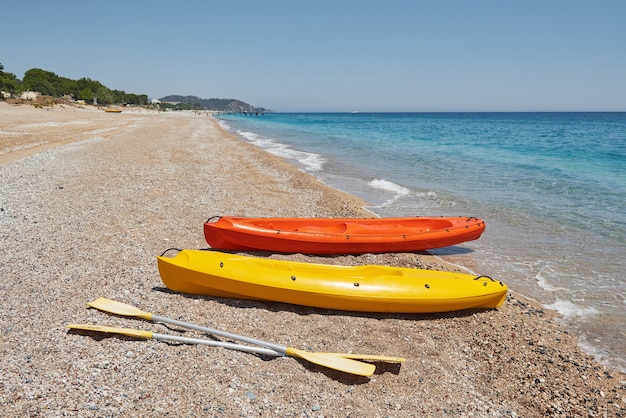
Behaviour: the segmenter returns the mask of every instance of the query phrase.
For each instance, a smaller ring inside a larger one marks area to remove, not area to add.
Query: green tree
[[[24,87],[28,90],[35,91],[44,95],[55,96],[57,95],[55,84],[58,84],[58,76],[52,72],[35,68],[27,71],[26,72],[23,79]]]
[[[75,87],[78,92],[77,98],[85,101],[92,102],[96,97],[99,104],[107,104],[107,98],[109,89],[107,88],[99,82],[88,78],[81,78],[75,82]]]
[[[0,90],[13,94],[17,93],[18,87],[20,82],[14,74],[8,72],[4,72],[4,67],[0,62]],[[4,97],[0,97],[1,100]]]
[[[83,89],[78,93],[77,99],[82,100],[88,101],[89,102],[93,101],[94,95],[93,91],[89,88],[87,87]]]
[[[76,99],[78,95],[78,90],[76,86],[76,81],[68,78],[62,77],[58,77],[57,94],[60,96],[69,95]]]
[[[148,96],[146,95],[140,95],[128,93],[124,93],[124,99],[123,103],[135,105],[147,105],[148,103]]]
[[[100,86],[95,93],[95,95],[97,98],[98,104],[104,104],[102,105],[110,104],[114,103],[114,97],[110,89],[102,85],[100,85]]]

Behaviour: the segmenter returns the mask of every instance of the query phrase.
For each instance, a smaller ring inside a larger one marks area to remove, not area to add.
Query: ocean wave
[[[397,196],[401,196],[408,195],[411,191],[407,188],[387,180],[381,179],[376,179],[369,182],[368,185],[373,188],[379,190],[391,192],[397,195]]]
[[[579,338],[579,344],[584,351],[592,356],[600,363],[608,367],[619,371],[626,374],[626,361],[622,358],[615,358],[609,350],[603,350],[594,342],[590,340],[587,336],[583,334]],[[621,338],[626,337],[625,333],[621,332]]]
[[[554,286],[548,280],[542,273],[544,269],[546,268],[542,269],[537,273],[535,277],[540,288],[541,288],[546,291],[551,292],[555,292],[559,290],[563,290],[565,289]]]
[[[228,131],[232,130],[231,129],[231,126],[226,123],[227,122],[221,119],[216,119],[219,125],[219,126]]]
[[[551,304],[545,305],[545,308],[556,311],[566,319],[585,317],[597,314],[598,310],[592,307],[583,307],[575,304],[569,301],[559,300]]]
[[[238,129],[237,134],[257,146],[279,157],[290,160],[295,160],[304,167],[306,171],[323,171],[323,166],[326,161],[322,156],[318,154],[295,150],[288,145],[274,141],[274,140],[260,136],[252,132],[240,131]]]
[[[385,207],[393,204],[399,198],[410,194],[410,190],[407,188],[387,180],[381,179],[375,179],[368,182],[368,186],[376,190],[384,192],[393,194],[393,197],[382,204],[379,208]]]

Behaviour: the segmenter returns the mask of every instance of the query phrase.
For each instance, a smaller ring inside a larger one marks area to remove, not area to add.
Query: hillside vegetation
[[[26,71],[22,80],[18,79],[14,74],[3,71],[4,67],[0,63],[0,90],[14,96],[18,96],[27,91],[37,92],[45,96],[56,98],[69,98],[75,100],[83,100],[87,103],[106,105],[113,104],[125,104],[144,105],[148,104],[148,95],[128,93],[122,90],[115,90],[109,88],[98,81],[87,78],[75,80],[60,76],[51,71],[35,68]]]
[[[26,71],[22,80],[18,78],[12,73],[4,71],[4,67],[0,62],[0,91],[4,93],[0,95],[0,99],[20,97],[24,92],[36,92],[48,98],[83,101],[90,104],[107,105],[117,104],[122,105],[136,105],[143,106],[152,104],[149,100],[147,94],[137,94],[109,88],[98,81],[85,77],[75,80],[57,75],[53,72],[37,68]],[[172,95],[160,99],[159,105],[161,109],[181,110],[209,110],[227,112],[237,112],[260,113],[268,111],[262,108],[258,108],[236,99],[204,99],[194,96],[186,96]]]

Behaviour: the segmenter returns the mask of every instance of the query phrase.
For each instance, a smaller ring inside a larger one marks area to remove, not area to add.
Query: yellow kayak
[[[505,284],[487,277],[460,273],[373,265],[355,266],[339,266],[286,261],[201,250],[182,250],[174,257],[157,256],[159,274],[166,287],[173,291],[193,294],[242,299],[270,301],[337,310],[369,312],[414,313],[444,312],[475,308],[486,309],[500,307],[505,300],[508,288]]]

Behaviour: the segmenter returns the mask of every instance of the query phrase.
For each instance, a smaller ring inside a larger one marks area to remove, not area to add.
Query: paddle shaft
[[[158,321],[209,333],[220,336],[260,346],[272,350],[274,356],[295,355],[295,350],[276,344],[219,330],[169,318],[151,314],[151,320]],[[393,362],[403,363],[405,358],[371,355],[365,355],[341,353],[315,353],[325,356],[334,356],[357,360]],[[298,350],[297,358],[305,355],[303,351]]]
[[[219,347],[251,353],[258,354],[262,354],[270,356],[282,356],[281,354],[269,349],[260,347],[253,347],[237,344],[219,341],[201,339],[177,336],[168,334],[161,334],[150,331],[88,324],[68,324],[68,328],[89,331],[123,335],[136,338],[172,341],[188,344],[208,345],[214,347]]]
[[[252,347],[236,344],[226,342],[206,340],[200,339],[177,336],[165,334],[152,333],[152,337],[153,339],[179,342],[189,344],[198,344],[225,348],[245,352],[278,357],[283,355],[273,350],[259,347]]]
[[[131,305],[101,297],[93,301],[88,303],[88,306],[110,313],[125,316],[131,316],[153,321],[159,321],[214,334],[237,340],[243,341],[270,349],[277,355],[282,355],[293,356],[305,359],[321,365],[329,366],[343,371],[345,367],[349,372],[364,373],[370,373],[361,366],[362,370],[356,370],[357,364],[343,361],[338,361],[336,357],[341,357],[345,359],[394,362],[403,362],[404,358],[370,355],[365,355],[341,353],[310,353],[292,348],[290,348],[243,336],[164,317],[155,315],[149,312],[144,311]]]
[[[264,347],[269,349],[280,355],[287,355],[287,347],[239,335],[211,328],[173,319],[152,314],[150,318],[154,321],[158,321],[196,330],[198,331],[205,332],[224,337]]]
[[[292,348],[285,348],[285,355],[304,359],[316,364],[320,365],[344,372],[365,376],[371,376],[375,370],[375,366],[350,359],[338,356],[319,353],[312,353]],[[202,340],[190,338],[180,337],[163,334],[152,333],[152,338],[170,339],[175,341],[188,342],[211,345],[215,341]],[[277,356],[282,356],[277,352],[270,349],[265,349],[272,355]],[[247,347],[254,353],[263,348],[251,347]],[[180,326],[185,326],[180,321],[172,320],[178,322]],[[202,330],[203,327],[198,326],[197,330]],[[240,347],[242,346],[235,344],[230,345]],[[281,347],[273,344],[269,344],[273,346]],[[225,335],[230,333],[221,333]],[[253,339],[248,340],[255,341]]]

